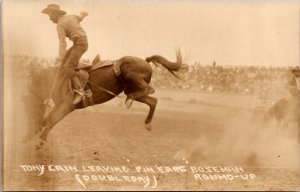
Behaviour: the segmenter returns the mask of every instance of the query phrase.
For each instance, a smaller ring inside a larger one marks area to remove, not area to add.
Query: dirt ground
[[[6,111],[6,118],[13,120],[4,124],[4,190],[11,190],[274,190],[299,190],[299,144],[297,140],[297,129],[293,126],[283,128],[273,123],[262,123],[263,112],[253,109],[253,97],[164,90],[157,90],[155,96],[159,99],[156,112],[153,120],[151,132],[145,130],[143,122],[149,107],[135,101],[131,109],[127,110],[124,104],[124,99],[117,98],[107,103],[75,111],[69,115],[55,126],[49,135],[47,144],[41,149],[37,151],[33,148],[32,142],[21,141],[26,129],[26,122],[25,113],[22,109],[22,102],[16,97],[15,102],[11,102],[12,108],[20,110]],[[124,166],[130,171],[120,173],[110,170],[105,172],[97,171],[84,171],[82,166],[108,166],[119,167]],[[43,174],[39,176],[40,171],[29,169],[36,165],[57,166],[55,171],[45,170]],[[220,172],[219,166],[227,168],[234,167],[240,167],[243,172]],[[147,187],[144,182],[134,180],[139,176],[149,176],[150,183]],[[149,167],[155,170],[140,173],[136,171],[137,166]],[[227,179],[208,179],[209,175],[227,175]],[[165,167],[180,167],[186,171],[178,173]],[[66,171],[62,166],[71,166],[76,167],[77,171]],[[110,175],[111,180],[102,180],[95,178],[100,175],[105,176]],[[229,179],[232,175],[241,175],[245,178]],[[31,165],[25,172],[21,165]],[[200,169],[197,173],[191,172],[195,167]],[[119,179],[125,176],[134,176],[126,179]],[[82,183],[77,180],[75,175],[79,176]],[[116,175],[119,180],[111,179]],[[88,181],[83,179],[89,177]]]

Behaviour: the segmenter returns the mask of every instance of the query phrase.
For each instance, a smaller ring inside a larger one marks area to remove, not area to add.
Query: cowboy
[[[59,41],[59,55],[57,59],[57,62],[61,63],[62,68],[66,72],[72,83],[75,88],[76,96],[73,102],[74,105],[80,102],[84,95],[84,90],[75,71],[75,69],[78,65],[80,59],[82,55],[86,52],[88,48],[88,44],[87,37],[85,30],[80,26],[80,22],[88,15],[86,12],[81,12],[80,16],[74,15],[66,15],[66,12],[60,9],[59,5],[55,4],[49,4],[46,8],[42,10],[42,13],[49,15],[49,18],[52,22],[57,24],[57,30]],[[66,51],[67,44],[66,41],[66,37],[73,41],[73,45],[70,49]]]
[[[293,67],[290,71],[291,71],[291,76],[288,82],[289,92],[290,90],[291,95],[295,98],[300,98],[300,70],[298,66],[295,66],[297,67]]]
[[[294,76],[294,81],[296,82],[294,82],[297,87],[298,90],[300,90],[300,70],[299,66],[294,67],[291,71],[292,72]]]

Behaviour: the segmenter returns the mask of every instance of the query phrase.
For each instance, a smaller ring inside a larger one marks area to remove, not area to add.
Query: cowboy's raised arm
[[[88,14],[87,12],[81,12],[79,16],[76,15],[80,22],[84,19],[82,18],[84,18],[89,15]]]
[[[67,45],[66,40],[65,41],[66,37],[65,31],[63,27],[64,26],[62,26],[58,24],[57,27],[58,36],[59,40],[59,53],[58,60],[61,61],[62,61],[66,53],[66,49]]]

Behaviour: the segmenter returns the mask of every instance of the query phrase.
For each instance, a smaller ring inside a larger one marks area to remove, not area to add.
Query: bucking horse
[[[176,52],[176,61],[172,62],[159,55],[154,55],[145,59],[131,56],[126,56],[114,61],[110,64],[106,65],[100,64],[101,60],[95,58],[92,66],[80,68],[85,72],[80,77],[84,86],[89,88],[92,104],[93,105],[101,104],[110,100],[123,92],[127,95],[125,102],[128,109],[131,106],[133,101],[144,103],[149,106],[149,111],[145,121],[145,127],[149,132],[151,129],[151,123],[157,103],[157,98],[149,95],[155,92],[153,88],[149,86],[153,71],[150,63],[157,65],[161,65],[165,68],[172,74],[178,78],[177,74],[175,73],[182,69],[186,69],[187,65],[183,63],[180,50]],[[31,92],[31,98],[35,98],[37,108],[39,108],[38,117],[34,117],[36,122],[38,122],[38,131],[36,135],[38,139],[37,149],[41,148],[46,141],[50,130],[68,114],[77,109],[80,109],[86,107],[86,100],[75,105],[71,104],[75,95],[72,91],[72,87],[70,81],[66,75],[63,68],[59,67],[52,67],[51,69],[47,68],[44,68],[43,73],[40,73],[39,77],[32,75],[31,76],[36,79],[31,82],[36,84],[33,86],[35,93]],[[55,88],[51,95],[51,100],[53,104],[51,110],[52,111],[45,115],[49,102],[46,106],[44,101],[48,98],[51,86]],[[53,76],[55,70],[58,71],[56,77]]]

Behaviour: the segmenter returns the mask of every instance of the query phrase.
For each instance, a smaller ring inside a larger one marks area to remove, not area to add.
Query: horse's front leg
[[[145,96],[143,97],[137,98],[136,101],[140,101],[139,102],[147,104],[150,108],[146,119],[145,122],[145,128],[149,131],[151,131],[151,123],[155,110],[157,103],[157,98],[149,96]]]
[[[42,129],[39,136],[39,141],[37,148],[41,147],[46,142],[47,138],[48,135],[51,129],[61,120],[69,113],[73,110],[73,109],[72,105],[68,104],[63,104],[56,109],[57,110],[52,111],[50,115],[45,123],[45,125]]]

